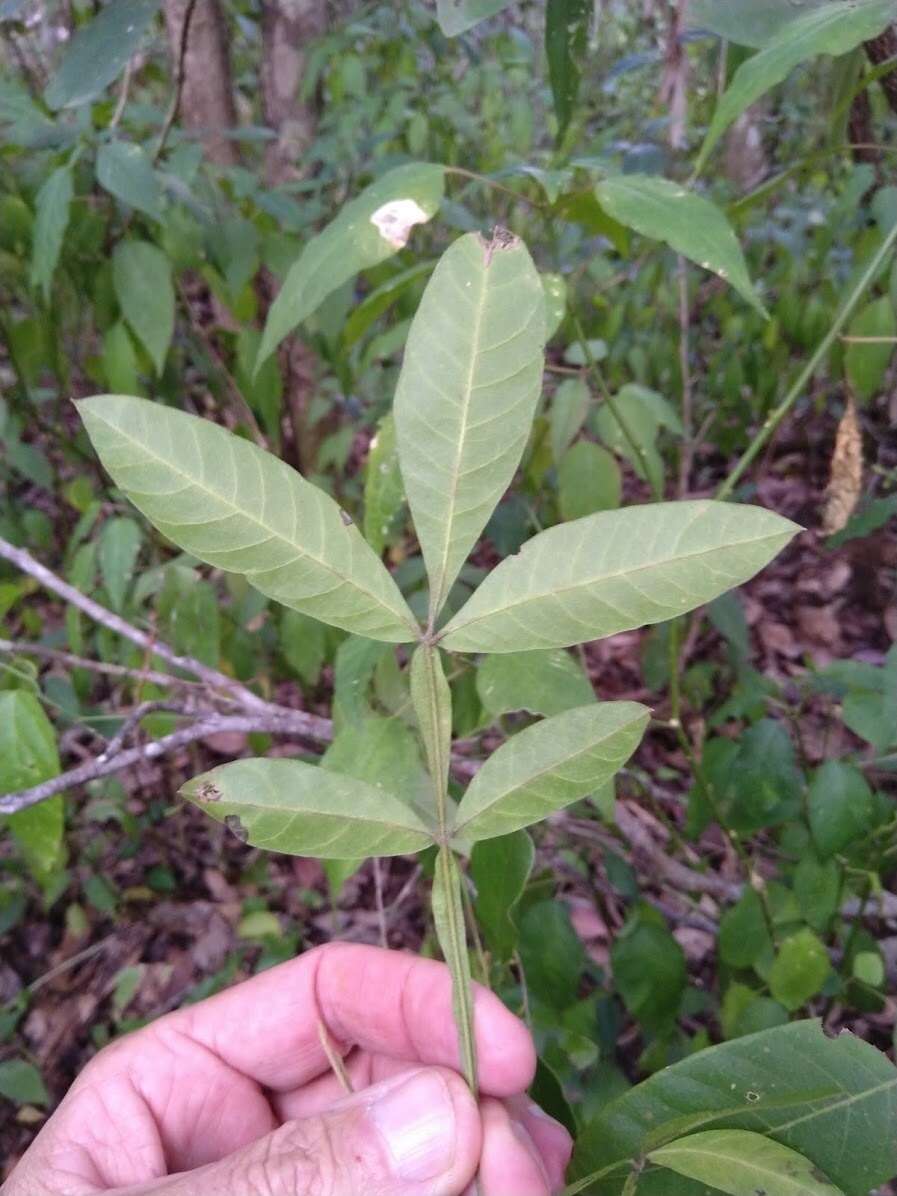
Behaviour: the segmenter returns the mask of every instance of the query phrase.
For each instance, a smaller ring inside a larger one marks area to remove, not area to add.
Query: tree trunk
[[[235,143],[224,135],[225,131],[236,126],[237,120],[231,77],[229,51],[225,22],[218,0],[165,0],[164,8],[167,29],[176,72],[180,61],[185,16],[190,15],[184,54],[182,87],[179,114],[184,127],[197,135],[201,141],[207,158],[218,165],[234,165],[240,160]]]
[[[327,27],[327,5],[317,0],[263,0],[262,15],[263,58],[261,75],[263,108],[266,124],[278,135],[266,152],[265,174],[268,185],[277,186],[302,174],[302,159],[314,137],[317,114],[314,105],[300,101],[298,94],[306,64],[306,47],[310,41],[323,35]]]

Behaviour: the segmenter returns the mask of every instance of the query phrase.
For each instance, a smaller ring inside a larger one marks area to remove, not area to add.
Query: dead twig
[[[121,679],[128,679],[143,683],[151,683],[166,687],[179,687],[204,688],[201,682],[188,680],[150,669],[138,669],[107,662],[95,661],[44,645],[21,641],[11,641],[0,638],[0,653],[12,656],[31,656],[75,668],[79,668]]]

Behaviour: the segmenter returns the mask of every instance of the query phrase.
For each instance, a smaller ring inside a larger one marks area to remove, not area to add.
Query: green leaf
[[[436,264],[436,260],[425,260],[395,274],[368,294],[362,302],[352,310],[343,328],[341,338],[343,347],[348,348],[357,342],[377,319],[382,314],[390,308],[418,279],[431,272]]]
[[[0,1063],[0,1096],[18,1105],[32,1104],[45,1106],[49,1104],[49,1097],[41,1075],[36,1067],[22,1059],[10,1059]]]
[[[429,644],[421,644],[415,651],[411,661],[410,678],[410,693],[425,749],[429,773],[433,783],[434,809],[440,810],[444,808],[449,776],[452,732],[452,703],[451,690],[445,676],[439,649]],[[443,819],[440,814],[440,830]]]
[[[476,774],[456,811],[453,833],[476,841],[507,834],[538,821],[601,787],[631,756],[641,739],[650,714],[646,708],[634,702],[598,703],[561,713],[523,730],[495,751]]]
[[[838,910],[841,898],[842,884],[841,866],[833,858],[821,862],[812,850],[802,856],[794,872],[793,887],[803,916],[811,927],[821,933],[825,933]]]
[[[490,242],[473,233],[460,238],[444,254],[431,277],[410,330],[394,405],[400,462],[409,504],[429,574],[431,618],[437,615],[461,567],[515,473],[527,442],[541,386],[546,311],[541,282],[523,242],[498,229]]]
[[[517,944],[519,933],[515,922],[514,913],[532,869],[535,853],[532,840],[524,830],[476,843],[470,857],[470,875],[476,889],[474,908],[488,948],[499,962],[506,962],[511,959]]]
[[[741,1130],[715,1130],[686,1136],[647,1154],[649,1162],[733,1196],[756,1196],[760,1191],[766,1196],[843,1196],[842,1192],[828,1181],[808,1159],[787,1147],[758,1133]]]
[[[387,172],[342,209],[339,214],[323,231],[308,242],[287,275],[283,286],[269,311],[256,364],[256,372],[284,338],[317,309],[325,299],[359,272],[387,259],[404,247],[413,224],[429,221],[439,208],[444,192],[444,167],[434,164],[417,162],[404,165]]]
[[[54,730],[36,696],[28,691],[18,689],[0,692],[0,795],[30,788],[58,775],[60,767]],[[57,795],[10,816],[7,823],[35,875],[41,882],[63,861],[64,809],[62,795]]]
[[[808,800],[810,825],[818,851],[824,859],[832,856],[860,837],[870,832],[876,822],[876,804],[873,794],[862,773],[852,765],[840,761],[830,760],[817,769],[810,784]]]
[[[334,727],[338,732],[345,726],[358,725],[373,712],[368,699],[368,691],[377,668],[389,650],[386,644],[361,638],[351,637],[339,645],[334,662],[334,682],[333,715]]]
[[[450,38],[466,31],[482,21],[495,15],[509,5],[513,0],[437,0],[437,17],[443,33]]]
[[[620,505],[622,486],[620,470],[613,456],[603,448],[589,441],[580,440],[570,448],[561,461],[558,471],[559,504],[562,517],[566,520],[575,520],[602,510],[615,509]]]
[[[802,0],[800,9],[796,8],[792,0],[752,0],[747,7],[744,0],[690,0],[687,12],[688,27],[709,31],[734,44],[759,48],[771,42],[796,15],[803,15],[806,11],[830,5],[830,0]]]
[[[737,903],[723,914],[719,928],[719,948],[721,959],[730,966],[736,968],[751,968],[772,946],[759,895],[752,888],[747,888]]]
[[[154,245],[143,241],[125,240],[117,245],[113,254],[113,280],[116,297],[126,320],[154,363],[157,375],[162,373],[174,329],[175,299],[170,263],[164,253]]]
[[[546,53],[555,111],[558,122],[558,142],[562,139],[572,117],[579,92],[583,63],[587,49],[589,26],[593,11],[592,0],[547,0],[546,9],[545,37]]]
[[[844,362],[846,375],[851,387],[859,400],[865,402],[873,398],[883,385],[886,373],[894,352],[897,333],[897,319],[889,297],[882,297],[868,304],[861,310],[850,324],[849,333],[851,337],[890,338],[890,343],[847,343]]]
[[[139,145],[118,140],[113,140],[102,145],[97,154],[96,170],[98,182],[104,189],[129,206],[143,212],[157,221],[162,221],[161,198],[161,189],[149,158]]]
[[[280,623],[280,647],[286,660],[306,686],[313,687],[317,685],[326,656],[328,630],[321,622],[294,610],[288,609],[283,611]]]
[[[138,369],[137,356],[131,338],[124,321],[119,320],[104,333],[103,344],[102,365],[107,384],[114,393],[132,393],[138,390]]]
[[[774,998],[792,1012],[797,1010],[820,991],[831,971],[831,965],[825,946],[813,931],[805,928],[785,940],[779,949],[768,978],[771,993]]]
[[[321,767],[338,774],[349,776],[394,795],[405,804],[425,808],[428,795],[428,781],[420,756],[417,741],[412,731],[397,718],[375,717],[364,718],[360,724],[347,727],[337,734],[321,759]]]
[[[531,993],[552,1010],[563,1011],[576,1002],[582,973],[586,966],[587,960],[583,944],[573,928],[567,906],[560,901],[553,900],[540,902],[526,909],[520,920],[520,950],[528,987]]]
[[[525,544],[520,553],[497,566],[443,632],[442,644],[447,650],[499,652],[566,646],[669,619],[703,604],[750,578],[770,561],[799,529],[796,525],[762,508],[706,501],[642,505],[594,515],[544,531]]]
[[[615,406],[625,422],[628,435],[623,430],[611,407],[603,402],[594,415],[594,429],[606,445],[629,462],[637,476],[647,481],[658,491],[663,488],[664,471],[663,460],[656,444],[662,427],[678,435],[682,435],[682,426],[677,414],[666,400],[653,390],[635,383],[628,383],[621,388],[615,397]]]
[[[162,533],[189,553],[216,567],[243,574],[264,595],[331,624],[373,638],[402,643],[417,637],[415,623],[394,582],[353,525],[346,525],[335,502],[281,461],[213,423],[141,399],[106,395],[82,401],[78,407],[98,455],[118,486]]]
[[[141,546],[142,536],[140,526],[132,519],[122,517],[109,519],[104,525],[99,539],[99,563],[103,582],[113,609],[121,612],[131,583],[134,569]]]
[[[606,212],[618,221],[643,235],[667,243],[672,249],[723,278],[756,310],[765,315],[765,310],[754,289],[740,245],[724,213],[710,201],[678,184],[656,176],[629,174],[604,179],[595,186],[597,199]]]
[[[593,1196],[621,1196],[627,1172],[648,1152],[688,1133],[711,1128],[749,1130],[765,1134],[809,1159],[849,1196],[864,1196],[897,1174],[897,1138],[892,1131],[897,1115],[897,1070],[881,1052],[848,1034],[828,1039],[818,1022],[799,1022],[704,1050],[659,1072],[609,1105],[584,1130],[578,1139],[572,1171],[574,1179],[600,1173],[600,1177],[583,1188]],[[638,1196],[701,1196],[707,1185],[674,1187],[668,1172],[646,1172],[640,1177]]]
[[[102,8],[90,23],[78,31],[66,49],[59,67],[46,89],[44,97],[48,107],[56,110],[79,105],[95,99],[121,72],[138,47],[159,7],[160,0],[115,0]]]
[[[610,955],[615,984],[627,1009],[646,1029],[659,1033],[669,1028],[678,1013],[687,980],[686,960],[683,951],[666,926],[642,919],[637,919],[616,938]]]
[[[364,495],[364,537],[375,552],[380,555],[391,539],[400,514],[405,505],[405,494],[399,464],[394,420],[390,413],[380,421],[376,434],[371,442],[366,469]]]
[[[565,316],[567,304],[567,285],[563,275],[556,273],[542,273],[541,279],[545,301],[545,314],[546,318],[545,337],[546,342],[550,340],[558,330]]]
[[[506,713],[522,710],[547,717],[595,701],[591,683],[576,660],[564,649],[512,653],[488,656],[481,662],[476,675],[476,689],[485,710],[492,720]]]
[[[697,163],[699,171],[723,134],[746,109],[769,90],[784,80],[797,65],[820,54],[840,55],[849,52],[866,40],[876,37],[894,19],[893,0],[833,0],[823,6],[800,14],[781,29],[770,43],[738,68],[731,83],[718,102]]]
[[[408,804],[375,786],[292,759],[280,758],[244,759],[218,767],[191,780],[179,792],[253,846],[283,853],[321,858],[358,859],[373,855],[402,855],[416,852],[433,843],[433,834]]]
[[[564,455],[573,443],[582,427],[587,416],[591,398],[589,390],[585,382],[578,378],[570,378],[563,381],[557,389],[552,400],[549,417],[552,449],[552,453],[555,464],[559,465]]]
[[[32,240],[33,248],[30,279],[31,285],[42,289],[45,302],[49,303],[52,280],[57,266],[69,218],[73,189],[72,170],[67,167],[60,167],[53,171],[41,186],[36,199],[36,218]]]

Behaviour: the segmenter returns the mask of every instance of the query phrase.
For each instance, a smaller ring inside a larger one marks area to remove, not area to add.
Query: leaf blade
[[[613,218],[643,235],[666,242],[674,250],[726,280],[750,305],[763,315],[768,314],[753,287],[743,253],[733,230],[723,212],[712,202],[672,181],[655,176],[632,174],[607,178],[597,184],[595,190],[598,201]]]
[[[441,644],[446,650],[501,652],[565,646],[665,620],[699,606],[747,579],[765,565],[799,530],[795,524],[761,508],[700,501],[644,505],[603,512],[538,533],[518,554],[499,564],[442,632]]]
[[[159,8],[160,0],[117,0],[101,9],[89,24],[79,30],[68,46],[58,69],[45,91],[45,100],[50,108],[56,110],[81,105],[95,98],[119,75],[136,49]]]
[[[649,717],[649,711],[636,702],[595,703],[555,715],[521,731],[491,755],[476,774],[455,813],[453,834],[477,841],[518,831],[598,789],[622,766],[638,745]]]
[[[402,643],[417,637],[415,622],[392,578],[353,525],[346,525],[335,502],[281,461],[213,423],[139,398],[105,395],[81,401],[78,407],[93,443],[105,467],[131,500],[168,538],[209,565],[244,574],[259,591],[288,606],[361,635]]]
[[[152,360],[157,374],[161,376],[174,329],[175,298],[170,261],[155,245],[143,241],[125,240],[118,244],[113,254],[113,280],[116,297],[126,320]]]
[[[525,246],[518,239],[497,230],[491,243],[472,233],[458,239],[443,256],[430,279],[410,331],[394,405],[400,464],[410,508],[430,578],[430,617],[437,616],[462,565],[515,472],[526,445],[541,383],[545,319],[544,291]],[[434,436],[441,444],[434,453]]]
[[[37,197],[37,214],[33,239],[33,253],[31,265],[31,285],[42,289],[45,302],[49,303],[52,280],[59,260],[65,233],[69,220],[71,201],[74,195],[72,172],[69,167],[59,167],[50,174],[39,190]]]
[[[415,853],[434,842],[430,830],[409,806],[376,786],[292,759],[255,758],[222,765],[189,781],[179,792],[216,820],[235,828],[251,845],[269,850],[328,859],[361,859],[373,855],[402,855]]]

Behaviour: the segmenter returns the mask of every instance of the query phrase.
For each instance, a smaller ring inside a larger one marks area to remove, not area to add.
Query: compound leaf
[[[646,727],[650,711],[633,701],[589,705],[561,713],[523,730],[491,755],[473,779],[456,812],[453,832],[473,841],[505,835],[529,825],[597,790],[611,778],[635,750]]]
[[[799,529],[791,522],[763,508],[707,501],[647,504],[597,514],[543,531],[524,545],[521,552],[498,565],[445,629],[441,645],[451,651],[500,652],[567,646],[666,620],[700,606],[749,578],[766,565]]]
[[[713,1130],[686,1136],[647,1154],[649,1162],[733,1196],[757,1196],[758,1191],[768,1196],[843,1196],[842,1192],[827,1180],[809,1160],[795,1151],[759,1133],[741,1130]]]
[[[433,843],[431,831],[409,805],[376,786],[290,758],[255,758],[222,765],[189,781],[179,792],[253,846],[289,854],[331,859],[362,859],[366,857],[411,854]]]
[[[215,424],[143,399],[103,394],[79,403],[79,409],[97,453],[119,487],[159,530],[181,548],[215,567],[242,574],[262,593],[290,607],[363,636],[395,643],[416,639],[415,622],[392,578],[349,520],[348,524],[336,503],[283,462]]]
[[[458,239],[443,256],[427,286],[410,331],[394,406],[400,463],[408,499],[429,575],[431,616],[437,615],[462,565],[513,476],[525,448],[541,386],[545,324],[544,296],[540,278],[522,241],[498,229],[490,242],[473,233]]]

